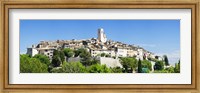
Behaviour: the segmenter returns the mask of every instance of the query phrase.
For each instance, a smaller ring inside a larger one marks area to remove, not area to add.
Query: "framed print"
[[[2,1],[2,42],[2,68],[3,72],[2,77],[3,82],[2,91],[14,91],[31,89],[30,92],[44,89],[48,91],[52,90],[62,90],[65,92],[79,91],[80,92],[91,92],[95,90],[102,92],[104,88],[106,92],[114,91],[119,92],[125,91],[138,92],[136,91],[144,92],[153,91],[157,92],[161,91],[166,92],[186,92],[183,90],[198,92],[199,82],[198,76],[199,71],[198,44],[199,31],[198,26],[199,18],[198,14],[199,2],[140,2],[130,1],[132,2],[112,1],[104,2],[100,1],[93,2],[89,1],[79,2],[68,1],[64,2],[20,2]]]
[[[89,9],[55,9],[57,10],[49,9],[39,9],[41,10],[33,9],[29,10],[11,9],[9,14],[10,20],[10,32],[14,33],[9,40],[9,45],[13,48],[9,49],[14,52],[18,52],[19,55],[15,57],[16,53],[9,53],[10,57],[13,56],[10,60],[20,60],[20,62],[10,61],[9,70],[9,83],[13,84],[91,84],[191,84],[191,64],[187,62],[191,60],[191,57],[187,57],[191,51],[191,46],[187,43],[191,43],[189,30],[192,28],[183,25],[191,22],[191,11],[186,9],[184,10],[176,10],[152,9],[154,10],[136,9]],[[153,15],[148,17],[140,15],[143,15],[137,12],[147,12],[144,15]],[[153,38],[146,35],[140,35],[146,33],[154,37],[161,37],[159,38]],[[20,41],[17,45],[21,46],[16,48],[15,43],[10,43]],[[19,28],[15,28],[15,22],[19,23]],[[54,82],[54,78],[59,78],[59,81]],[[32,63],[32,61],[37,62],[39,59],[38,64]],[[43,80],[43,83],[40,80],[48,77],[48,79]],[[164,48],[166,50],[157,50],[160,48]],[[165,15],[172,16],[168,19]],[[133,80],[129,80],[130,77],[134,78]],[[159,15],[156,13],[162,13],[163,15]],[[180,15],[184,12],[184,17]],[[60,18],[52,16],[54,14]],[[188,60],[185,62],[180,62],[183,60]],[[91,15],[96,13],[100,15]],[[19,31],[15,31],[14,29],[19,29]],[[188,34],[187,38],[183,36]],[[168,11],[173,12],[171,15]],[[174,13],[178,11],[182,13]],[[99,77],[99,81],[95,80]],[[149,79],[153,80],[150,83]],[[50,10],[52,14],[48,13]],[[112,29],[108,31],[105,29]],[[118,38],[119,35],[122,39]],[[119,12],[119,11],[123,11],[123,13]],[[142,27],[146,24],[146,27]],[[41,29],[44,29],[45,33]],[[30,80],[31,77],[34,80]],[[179,31],[182,29],[183,32]],[[183,56],[181,59],[180,55]],[[152,47],[152,45],[157,47]]]

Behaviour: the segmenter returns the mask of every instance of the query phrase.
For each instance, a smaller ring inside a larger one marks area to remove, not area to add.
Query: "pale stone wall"
[[[102,53],[108,54],[112,57],[115,57],[115,51],[113,50],[91,50],[91,56],[94,57],[101,54]]]
[[[81,60],[81,58],[80,57],[76,57],[74,58],[70,58],[69,57],[68,62],[80,62]],[[67,60],[66,59],[66,61],[67,61]]]
[[[112,67],[110,68],[117,67],[121,67],[122,69],[122,66],[119,60],[119,59],[110,58],[104,57],[97,57],[96,60],[99,60],[101,65],[105,65],[104,64],[108,67]],[[81,60],[81,58],[79,57],[75,57],[77,58],[70,58],[69,57],[68,62],[80,62]]]
[[[97,57],[99,58],[96,58],[100,60],[100,64],[103,65],[104,64],[108,67],[112,67],[110,68],[117,67],[121,67],[122,69],[122,66],[119,60],[119,59],[110,58],[104,57]]]

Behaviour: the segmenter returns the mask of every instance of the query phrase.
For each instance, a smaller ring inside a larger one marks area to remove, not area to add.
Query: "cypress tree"
[[[139,58],[138,65],[138,73],[142,73],[142,64],[140,59]]]
[[[164,57],[165,65],[168,66],[169,64],[168,58],[167,55],[162,56]]]

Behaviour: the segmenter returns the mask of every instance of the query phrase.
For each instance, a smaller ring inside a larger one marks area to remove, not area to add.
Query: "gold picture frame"
[[[191,93],[199,93],[199,76],[200,72],[199,70],[200,62],[199,64],[200,57],[198,57],[200,51],[198,42],[200,38],[199,27],[199,1],[143,1],[136,1],[130,0],[124,1],[120,0],[114,1],[116,0],[89,1],[91,0],[79,1],[72,1],[74,0],[66,1],[57,1],[59,2],[48,0],[50,1],[39,1],[35,0],[27,1],[10,1],[4,0],[0,1],[1,5],[1,31],[0,35],[1,39],[0,43],[1,47],[0,46],[1,52],[0,50],[1,56],[0,60],[1,60],[0,64],[1,74],[0,72],[1,77],[1,81],[2,81],[0,86],[1,92],[9,93],[20,92],[34,92],[38,93],[42,91],[43,92],[51,92],[53,91],[61,93],[74,92],[81,92],[85,93],[98,92],[112,93],[129,92],[143,92],[147,93],[151,92],[158,93],[162,92]],[[69,85],[66,84],[62,85],[58,85],[50,84],[46,85],[38,84],[9,84],[9,70],[8,72],[9,58],[8,52],[9,50],[9,39],[8,41],[9,33],[9,28],[8,30],[9,24],[8,22],[9,18],[9,9],[16,9],[14,8],[21,9],[52,9],[56,8],[61,9],[67,8],[80,9],[84,8],[89,9],[93,8],[100,9],[187,9],[192,9],[192,18],[191,16],[192,24],[192,61],[192,84],[165,84],[161,85],[157,84],[146,84],[148,85],[140,84],[127,84],[123,85],[117,84],[116,85],[106,84],[97,85],[93,84],[81,85],[83,84]]]

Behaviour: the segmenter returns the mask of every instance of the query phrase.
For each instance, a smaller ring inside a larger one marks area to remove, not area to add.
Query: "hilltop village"
[[[95,58],[100,61],[100,64],[105,65],[112,68],[114,67],[118,67],[122,68],[123,67],[120,61],[120,58],[127,57],[133,57],[137,59],[138,60],[144,60],[155,59],[161,61],[163,61],[163,57],[155,55],[155,54],[150,52],[139,46],[127,44],[118,41],[108,40],[107,38],[103,28],[99,28],[97,31],[97,38],[84,39],[80,40],[73,39],[71,40],[66,40],[46,41],[40,41],[40,43],[32,46],[31,48],[27,48],[27,54],[31,56],[36,56],[34,55],[41,54],[47,56],[51,61],[55,50],[60,50],[68,48],[74,50],[82,49],[86,49],[90,54],[92,58]],[[66,60],[69,62],[73,62],[82,60],[81,59],[78,55],[77,57],[74,56]],[[154,69],[155,62],[151,60],[152,68],[151,71],[155,70]],[[103,53],[106,56],[102,56]]]
[[[52,58],[54,49],[55,50],[67,48],[74,49],[74,50],[78,49],[83,48],[87,49],[90,53],[92,57],[98,56],[103,53],[107,54],[111,57],[117,57],[115,58],[122,57],[131,57],[135,56],[136,58],[141,60],[149,58],[155,58],[161,60],[162,60],[162,57],[154,55],[154,54],[146,50],[141,47],[133,45],[126,44],[118,41],[108,40],[107,39],[106,34],[105,34],[103,29],[102,28],[98,29],[98,37],[96,38],[86,39],[78,40],[74,39],[70,40],[66,40],[48,41],[40,41],[40,43],[36,45],[32,45],[32,47],[31,48],[27,48],[27,54],[33,56],[37,54],[42,54],[48,56],[51,60]]]

